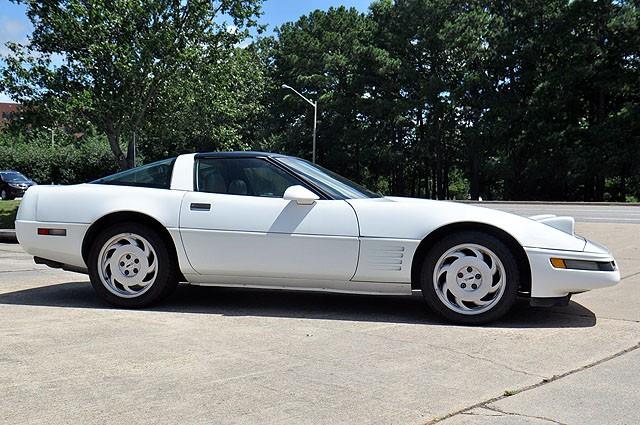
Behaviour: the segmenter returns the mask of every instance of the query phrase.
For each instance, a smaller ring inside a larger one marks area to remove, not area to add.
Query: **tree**
[[[88,120],[106,135],[112,152],[121,168],[133,167],[131,151],[123,152],[121,138],[150,124],[150,112],[158,114],[160,105],[167,109],[161,114],[176,113],[174,106],[182,94],[177,86],[190,77],[199,77],[203,61],[210,63],[224,59],[224,54],[232,51],[231,47],[247,36],[247,29],[256,25],[261,0],[50,0],[38,1],[14,0],[28,5],[27,15],[35,28],[27,45],[11,44],[11,53],[5,60],[0,88],[24,105],[23,111],[33,119],[52,121],[67,125]]]
[[[312,110],[296,96],[278,88],[283,84],[291,85],[319,103],[319,120],[317,154],[319,162],[332,164],[337,170],[351,176],[359,176],[363,155],[369,152],[365,147],[366,140],[359,136],[365,128],[360,112],[366,100],[367,90],[364,83],[366,73],[363,69],[363,59],[371,47],[370,32],[370,23],[363,14],[352,8],[338,7],[323,11],[317,10],[293,23],[287,23],[276,30],[278,37],[271,52],[273,65],[270,77],[275,81],[271,114],[277,118],[282,137],[281,149],[310,158],[311,146]]]
[[[150,105],[150,113],[158,117],[143,127],[139,145],[147,158],[152,159],[161,158],[186,152],[221,150],[243,150],[257,147],[264,136],[262,126],[265,120],[265,109],[264,98],[267,82],[265,65],[254,45],[242,48],[233,47],[215,59],[202,60],[196,78],[191,74],[180,75],[171,86],[166,88],[168,95],[158,99]]]
[[[460,197],[460,188],[469,187],[470,198],[625,200],[629,194],[639,195],[640,133],[638,129],[640,106],[639,36],[640,12],[636,1],[496,0],[379,0],[372,3],[366,15],[344,8],[317,11],[280,27],[268,50],[271,93],[267,97],[272,143],[276,149],[304,156],[308,155],[311,123],[306,105],[293,96],[282,101],[281,83],[291,84],[320,101],[319,162],[385,192],[443,199],[451,197],[451,186]]]

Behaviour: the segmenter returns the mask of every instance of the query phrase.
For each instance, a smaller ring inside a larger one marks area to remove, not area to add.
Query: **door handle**
[[[211,207],[211,204],[209,203],[191,203],[190,205],[190,209],[193,211],[210,211]]]

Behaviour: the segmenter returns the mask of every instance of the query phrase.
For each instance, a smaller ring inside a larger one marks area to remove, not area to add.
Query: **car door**
[[[318,279],[348,281],[355,273],[359,247],[357,219],[353,208],[343,200],[320,199],[307,206],[281,198],[289,186],[304,184],[298,179],[265,158],[243,157],[196,158],[195,169],[195,190],[184,195],[180,213],[180,230],[187,255],[192,266],[199,274],[210,275]]]

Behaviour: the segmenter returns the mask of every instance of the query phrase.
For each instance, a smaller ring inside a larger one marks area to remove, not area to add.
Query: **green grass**
[[[18,208],[20,201],[15,200],[11,201],[6,201],[0,200],[0,229],[13,229],[15,225],[14,224],[15,218]]]

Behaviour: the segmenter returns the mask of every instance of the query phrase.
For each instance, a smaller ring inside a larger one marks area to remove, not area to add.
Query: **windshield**
[[[302,159],[288,157],[276,158],[280,162],[293,169],[303,177],[311,182],[315,184],[335,198],[342,199],[377,198],[381,197],[381,195],[373,192],[337,174],[318,165]]]
[[[1,175],[3,180],[5,181],[18,182],[27,182],[29,181],[25,176],[18,172],[12,172],[1,172],[0,175]]]

